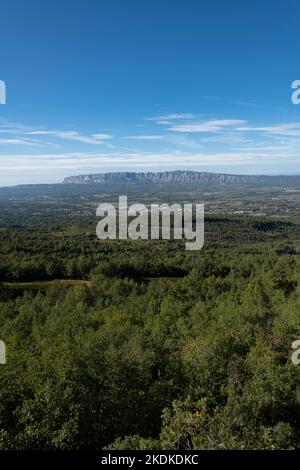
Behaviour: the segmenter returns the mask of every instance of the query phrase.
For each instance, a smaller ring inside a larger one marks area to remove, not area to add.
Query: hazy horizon
[[[181,171],[187,171],[205,173],[222,174],[226,175],[245,176],[300,176],[300,171],[295,173],[247,173],[231,172],[200,170],[188,169],[180,168],[176,168],[178,169],[154,170],[116,170],[112,170],[95,172],[87,173],[89,172],[81,173],[77,173],[69,174],[64,177],[60,180],[46,181],[38,181],[38,179],[34,182],[27,183],[7,184],[0,184],[0,188],[12,187],[16,186],[37,185],[45,185],[62,184],[65,178],[70,177],[94,175],[100,174],[115,173],[159,173]]]

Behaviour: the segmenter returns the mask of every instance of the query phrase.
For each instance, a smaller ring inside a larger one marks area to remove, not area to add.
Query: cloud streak
[[[182,120],[199,118],[200,115],[199,114],[189,113],[172,113],[174,114],[169,114],[148,118],[149,121],[158,121],[158,123],[160,123],[159,121],[165,122],[164,121]]]
[[[175,132],[192,133],[214,133],[223,131],[228,128],[234,128],[234,126],[245,124],[247,121],[243,120],[233,119],[223,119],[219,120],[211,120],[194,123],[182,124],[175,125],[167,129]]]
[[[164,140],[165,138],[165,136],[161,135],[137,135],[135,136],[127,136],[123,137],[123,138],[131,140],[142,140],[149,141]]]
[[[238,131],[247,132],[255,132],[269,134],[274,135],[291,136],[296,137],[300,137],[300,122],[295,122],[293,123],[288,123],[275,125],[271,126],[267,126],[253,127],[249,126],[237,128]]]
[[[26,132],[27,135],[33,135],[37,136],[48,135],[57,137],[61,139],[68,140],[76,141],[88,144],[94,144],[98,145],[109,139],[113,138],[113,135],[109,134],[94,134],[86,136],[81,134],[76,131],[63,131],[41,130],[36,130],[34,131]]]

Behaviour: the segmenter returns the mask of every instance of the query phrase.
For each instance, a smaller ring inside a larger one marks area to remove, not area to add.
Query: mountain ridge
[[[220,173],[203,172],[182,170],[173,170],[175,171],[153,172],[112,172],[72,176],[64,178],[62,184],[104,184],[117,182],[122,183],[193,183],[218,184],[222,185],[231,184],[287,184],[292,183],[300,185],[300,175],[240,175]]]

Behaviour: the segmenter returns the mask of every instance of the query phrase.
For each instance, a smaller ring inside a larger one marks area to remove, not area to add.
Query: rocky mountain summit
[[[76,184],[121,183],[195,183],[212,184],[229,185],[234,184],[259,185],[264,184],[268,185],[277,184],[300,184],[300,176],[292,176],[282,175],[278,176],[258,175],[238,175],[202,172],[193,171],[175,170],[177,171],[153,172],[146,172],[142,173],[130,172],[114,172],[73,176],[69,176],[64,179],[63,184]]]

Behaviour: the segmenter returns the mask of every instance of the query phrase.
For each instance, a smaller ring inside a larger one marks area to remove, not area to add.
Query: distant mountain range
[[[64,179],[63,184],[96,184],[119,183],[198,183],[205,184],[228,185],[236,184],[239,185],[291,185],[300,185],[300,175],[294,175],[290,176],[286,175],[271,176],[267,175],[238,175],[191,171],[175,170],[177,171],[155,172],[140,173],[132,172],[115,172],[95,174],[86,175],[70,176]]]

